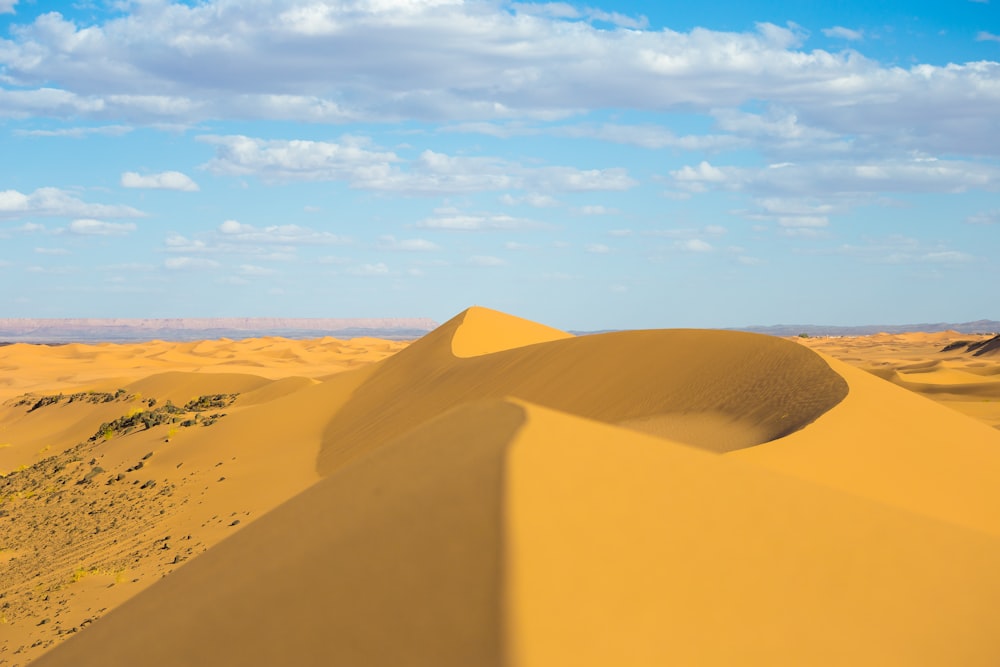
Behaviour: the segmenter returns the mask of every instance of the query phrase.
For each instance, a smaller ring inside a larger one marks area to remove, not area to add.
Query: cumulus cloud
[[[960,265],[975,262],[976,258],[972,254],[939,244],[929,245],[919,239],[898,235],[893,235],[883,238],[868,238],[864,244],[846,244],[825,252],[856,257],[870,263],[891,264],[917,264]]]
[[[345,244],[351,242],[348,238],[325,231],[317,230],[293,224],[258,227],[233,220],[225,220],[218,228],[216,238],[228,242],[258,244],[298,246],[309,245],[330,245]]]
[[[13,219],[30,216],[59,217],[91,217],[95,218],[118,217],[144,217],[145,213],[129,206],[88,203],[81,200],[73,193],[54,187],[38,188],[28,195],[16,190],[0,191],[0,219],[6,218]]]
[[[701,239],[690,239],[683,241],[679,241],[675,243],[675,247],[686,252],[703,253],[710,252],[715,249],[711,244]]]
[[[976,41],[989,41],[1000,42],[1000,35],[999,35],[984,31],[977,32]]]
[[[377,263],[367,263],[347,269],[347,273],[358,276],[369,277],[390,275],[390,268],[385,263],[379,262]]]
[[[277,271],[273,269],[249,264],[241,264],[238,268],[239,273],[244,276],[261,277],[271,276],[277,273]]]
[[[970,216],[965,219],[968,224],[983,225],[1000,224],[1000,208],[988,211],[984,211]]]
[[[0,0],[0,14],[5,13],[15,13],[15,8],[18,3],[18,0]]]
[[[468,264],[473,266],[485,268],[500,267],[506,265],[506,261],[498,257],[485,255],[475,255],[468,258]]]
[[[505,215],[485,215],[455,213],[439,215],[422,220],[416,224],[416,227],[425,229],[445,231],[510,231],[540,229],[546,226],[536,221]]]
[[[135,230],[137,226],[133,223],[113,223],[95,219],[78,219],[72,221],[66,229],[69,233],[78,235],[93,236],[116,236],[125,235]]]
[[[178,171],[166,171],[166,172],[143,175],[135,172],[124,172],[121,176],[121,186],[128,188],[159,189],[191,192],[199,190],[199,186],[188,176]]]
[[[26,130],[18,129],[14,130],[14,134],[18,136],[47,137],[65,137],[78,139],[93,135],[106,136],[120,136],[131,132],[133,128],[123,125],[106,125],[108,126],[62,128],[53,130]]]
[[[704,192],[710,189],[721,189],[787,196],[814,196],[819,193],[844,196],[871,195],[877,193],[909,193],[926,192],[955,193],[973,190],[1000,191],[1000,166],[969,161],[917,158],[902,160],[893,159],[858,163],[846,161],[815,162],[802,164],[781,163],[762,168],[715,166],[705,161],[696,166],[685,166],[670,173],[679,188],[695,192]]]
[[[209,259],[196,257],[183,256],[179,257],[173,257],[167,258],[164,262],[164,267],[169,270],[177,271],[198,270],[210,270],[219,268],[221,266],[219,262]]]
[[[855,30],[840,26],[834,26],[834,27],[822,29],[823,34],[828,37],[850,41],[855,41],[862,40],[864,37],[863,31]]]
[[[553,166],[541,167],[527,166],[498,158],[453,156],[429,150],[422,151],[416,159],[406,160],[392,152],[375,149],[366,137],[343,137],[340,142],[259,139],[242,136],[221,136],[207,135],[198,139],[216,146],[216,156],[204,166],[216,174],[255,176],[267,182],[316,181],[345,181],[353,188],[413,195],[436,195],[519,189],[533,192],[548,191],[570,192],[626,190],[638,184],[621,168],[583,170],[573,167]]]
[[[428,240],[416,238],[417,239],[397,239],[391,235],[384,235],[379,237],[377,247],[382,250],[417,252],[424,252],[440,250],[440,246]]]
[[[582,110],[625,108],[649,111],[733,109],[762,98],[796,110],[816,126],[853,136],[905,138],[916,147],[1000,151],[998,122],[1000,63],[986,61],[938,66],[918,64],[908,68],[886,65],[853,51],[802,50],[805,34],[798,26],[763,23],[746,32],[649,30],[641,18],[553,3],[405,2],[332,3],[315,0],[262,0],[250,4],[211,0],[193,4],[158,2],[132,6],[132,11],[94,24],[80,25],[53,11],[15,28],[0,44],[7,88],[0,90],[0,114],[190,123],[206,119],[266,119],[337,123],[364,119],[478,122],[565,118]],[[608,126],[592,128],[610,139],[666,146],[686,141],[651,127],[638,132]],[[856,41],[862,31],[835,25],[824,30],[831,37]],[[998,36],[984,31],[977,38],[988,41]]]
[[[707,134],[678,136],[665,127],[658,125],[630,125],[606,123],[597,125],[593,124],[575,124],[552,128],[548,133],[557,136],[596,139],[616,143],[632,145],[651,149],[674,148],[694,151],[719,150],[739,147],[749,142],[736,136]]]
[[[291,261],[297,259],[297,248],[305,246],[319,246],[342,245],[351,243],[351,239],[330,232],[291,224],[259,227],[234,220],[226,220],[215,229],[196,234],[194,238],[171,232],[165,239],[163,250],[171,254],[194,255],[219,255],[223,254],[252,257],[256,261]]]

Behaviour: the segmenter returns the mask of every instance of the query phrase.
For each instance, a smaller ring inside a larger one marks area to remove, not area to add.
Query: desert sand
[[[0,346],[0,470],[0,593],[0,665],[67,665],[550,665],[1000,664],[1000,568],[1000,413],[1000,357],[950,345],[973,337],[943,334],[845,339],[787,339],[737,332],[694,330],[630,331],[579,337],[485,308],[470,308],[416,342],[257,339],[180,344]]]

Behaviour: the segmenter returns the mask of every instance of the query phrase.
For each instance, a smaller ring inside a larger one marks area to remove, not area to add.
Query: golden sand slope
[[[288,475],[281,489],[306,489],[251,523],[32,663],[45,667],[95,663],[113,665],[569,665],[758,664],[1000,664],[1000,646],[994,638],[1000,594],[1000,433],[851,366],[821,357],[791,341],[734,332],[688,331],[627,332],[575,338],[494,311],[470,309],[384,362],[314,383],[250,389],[245,407],[204,430],[197,447],[162,452],[163,474],[189,456],[226,461],[238,455],[243,493],[267,488],[268,473]],[[324,479],[300,473],[310,459]]]
[[[944,332],[935,334],[916,333],[895,335],[881,334],[873,336],[847,337],[822,337],[796,340],[815,350],[842,360],[901,386],[1000,429],[1000,356],[996,347],[998,339],[989,335],[971,335],[954,332]],[[974,349],[969,351],[970,342]]]
[[[224,665],[269,664],[381,666],[759,664],[996,664],[1000,649],[993,640],[1000,583],[1000,540],[662,440],[519,402],[466,403],[330,477],[187,566],[38,662],[38,666],[78,664],[98,654],[103,665]]]
[[[380,341],[286,341],[272,339],[251,341],[103,346],[0,346],[9,390],[35,389],[34,397],[12,396],[0,404],[0,470],[8,472],[0,480],[0,646],[0,664],[20,665],[77,631],[203,551],[318,480],[314,464],[328,417],[364,379],[372,362],[405,345]],[[103,424],[133,414],[164,406],[169,399],[180,407],[200,395],[238,394],[230,407],[183,413],[181,419],[201,419],[189,427],[171,423],[90,440]],[[63,393],[63,400],[31,410],[38,398]],[[213,371],[253,368],[254,374]],[[224,413],[208,426],[208,417]]]

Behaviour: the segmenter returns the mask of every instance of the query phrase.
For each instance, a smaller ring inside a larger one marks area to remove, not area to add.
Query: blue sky
[[[567,329],[743,325],[906,323],[1000,318],[994,291],[1000,277],[1000,1],[911,2],[517,3],[489,0],[223,0],[183,3],[160,0],[61,3],[0,0],[0,317],[449,317],[471,304],[486,305]]]

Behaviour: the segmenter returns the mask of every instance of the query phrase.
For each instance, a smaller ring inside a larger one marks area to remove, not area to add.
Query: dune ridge
[[[471,325],[463,313],[383,363],[328,425],[318,467],[323,475],[454,405],[469,400],[513,396],[581,416],[610,423],[623,423],[642,429],[645,420],[654,419],[657,434],[688,439],[689,444],[723,451],[780,437],[801,428],[840,401],[847,394],[847,385],[820,357],[781,339],[739,332],[682,330],[633,331],[554,339],[548,330],[541,331],[542,340],[530,345],[521,320],[473,309]],[[481,335],[492,342],[507,322],[518,331],[516,348],[468,357],[454,356],[452,340]],[[727,429],[691,429],[691,415],[733,425]],[[721,432],[749,436],[735,441]],[[398,394],[406,400],[385,400]]]

